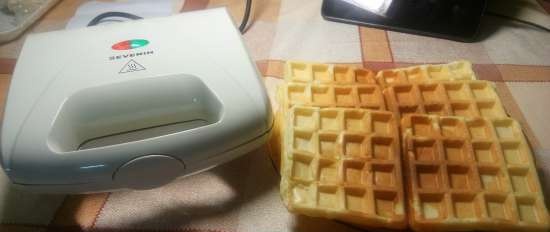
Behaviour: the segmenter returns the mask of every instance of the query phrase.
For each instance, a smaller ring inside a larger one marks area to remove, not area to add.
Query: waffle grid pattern
[[[444,64],[422,65],[413,66],[402,68],[382,70],[375,74],[372,70],[342,65],[334,65],[318,63],[310,63],[294,61],[287,62],[285,66],[285,78],[286,82],[325,84],[377,84],[383,87],[386,87],[396,83],[412,83],[438,81],[473,80],[478,79],[472,69],[472,64],[468,61],[462,60]]]
[[[471,65],[467,60],[438,65],[423,65],[380,71],[376,75],[371,71],[358,68],[314,63],[288,62],[285,67],[285,84],[279,89],[278,98],[282,104],[282,138],[281,193],[289,211],[311,216],[331,218],[366,227],[404,228],[408,225],[415,231],[498,230],[546,231],[549,227],[548,216],[530,148],[517,122],[508,117],[491,82],[477,80]],[[392,147],[402,145],[402,152]],[[408,213],[403,212],[405,203],[408,207]],[[389,118],[386,122],[377,119]],[[401,161],[405,164],[401,171]]]
[[[409,203],[409,220],[413,229],[421,231],[434,229],[441,230],[543,230],[548,228],[548,216],[531,152],[518,123],[510,118],[491,119],[481,118],[445,117],[422,115],[409,115],[402,120],[404,161]]]
[[[506,113],[497,94],[492,86],[490,82],[474,80],[472,81],[447,81],[427,83],[401,84],[396,84],[386,88],[383,91],[388,104],[388,108],[397,114],[400,118],[409,114],[424,114],[448,116],[478,117],[495,118],[507,117]]]
[[[328,107],[337,107],[362,108],[376,110],[385,110],[386,106],[383,94],[379,86],[374,84],[339,85],[313,84],[289,83],[283,86],[284,98],[282,99],[288,99],[288,104],[284,107],[288,108],[295,105],[305,106]]]
[[[417,83],[421,82],[424,83],[434,81],[444,81],[467,80],[476,80],[477,78],[472,69],[472,65],[469,61],[461,60],[462,61],[457,61],[446,64],[424,65],[410,66],[411,67],[392,69],[382,70],[377,73],[376,78],[377,81],[381,86],[386,87],[396,83]]]
[[[397,123],[391,112],[375,111],[359,109],[304,107],[295,106],[290,111],[289,119],[286,123],[287,132],[283,156],[281,192],[290,210],[312,216],[318,216],[337,219],[362,226],[397,228],[406,227],[402,182],[401,165],[399,154],[399,141]]]
[[[285,66],[285,80],[288,82],[303,83],[326,84],[377,84],[375,77],[375,73],[372,70],[342,65],[333,65],[317,63],[309,63],[288,61]]]

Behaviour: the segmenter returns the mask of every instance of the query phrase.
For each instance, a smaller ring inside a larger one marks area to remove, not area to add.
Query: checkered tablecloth
[[[520,122],[533,148],[545,192],[550,194],[550,117],[550,34],[536,29],[494,18],[484,18],[481,36],[483,41],[475,43],[463,43],[324,21],[320,14],[321,0],[255,0],[251,24],[244,38],[251,54],[264,78],[267,88],[272,99],[277,85],[282,82],[283,63],[287,60],[304,60],[360,66],[376,70],[422,63],[438,63],[464,59],[472,61],[479,78],[493,81],[508,113]],[[0,231],[132,231],[137,229],[151,231],[356,231],[352,227],[333,221],[289,214],[281,202],[278,191],[279,177],[270,160],[268,148],[262,147],[256,151],[206,172],[191,177],[178,180],[161,188],[145,191],[128,191],[82,195],[52,195],[34,194],[11,188],[4,174],[0,173]],[[66,0],[59,3],[26,33],[32,33],[63,29],[83,0]],[[4,102],[10,78],[25,36],[0,47],[0,102]],[[244,0],[174,0],[175,12],[197,10],[214,7],[227,6],[238,23],[243,12]],[[522,8],[515,12],[526,17],[542,19],[548,26],[550,4],[534,1],[523,1]]]

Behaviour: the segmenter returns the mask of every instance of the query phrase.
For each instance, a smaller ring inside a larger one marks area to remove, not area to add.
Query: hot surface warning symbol
[[[138,63],[132,59],[128,62],[127,62],[119,72],[120,73],[125,73],[139,71],[145,70],[145,67]]]

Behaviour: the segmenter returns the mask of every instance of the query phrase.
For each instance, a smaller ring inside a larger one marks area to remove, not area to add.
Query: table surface
[[[439,63],[462,59],[471,60],[480,79],[493,81],[508,113],[520,122],[532,146],[546,193],[550,193],[550,171],[546,170],[550,165],[550,124],[546,122],[550,113],[548,101],[550,97],[550,34],[522,25],[495,18],[484,18],[481,35],[484,40],[474,43],[463,43],[324,21],[320,14],[321,0],[264,0],[254,2],[252,22],[244,38],[251,54],[264,78],[269,93],[272,98],[276,86],[282,82],[283,63],[287,60],[308,60],[320,62],[346,64],[377,70],[423,63]],[[256,151],[206,172],[188,178],[180,179],[161,188],[144,191],[128,191],[80,195],[49,195],[28,193],[12,188],[4,174],[0,173],[0,231],[43,231],[52,230],[129,231],[136,229],[155,231],[282,231],[334,230],[355,231],[352,227],[328,220],[290,215],[283,206],[278,193],[278,176],[269,158],[267,148],[263,147]],[[83,0],[60,2],[17,40],[0,46],[0,100],[3,104],[15,63],[26,34],[63,29]],[[174,0],[175,13],[222,6],[228,7],[236,22],[240,22],[244,6],[242,0]],[[510,7],[505,4],[518,1],[504,1],[495,8],[514,10],[514,14],[548,24],[548,15],[550,4],[536,1],[522,1],[521,7]]]

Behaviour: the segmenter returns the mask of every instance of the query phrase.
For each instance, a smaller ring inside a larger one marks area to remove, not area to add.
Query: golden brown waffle
[[[374,84],[337,85],[294,83],[288,83],[288,84],[280,86],[281,96],[279,101],[283,107],[288,108],[295,105],[306,106],[329,107],[363,108],[377,110],[385,110],[386,108],[384,98],[381,90],[379,86]]]
[[[412,83],[436,81],[472,80],[477,79],[474,72],[473,73],[472,65],[469,61],[461,60],[462,61],[457,61],[446,64],[410,66],[411,67],[393,69],[383,70],[379,71],[376,76],[376,79],[381,86],[387,86],[398,83]]]
[[[335,219],[361,226],[395,228],[402,228],[406,227],[399,146],[399,140],[397,124],[391,112],[346,108],[324,108],[295,106],[290,109],[284,123],[282,147],[281,186],[281,195],[289,211],[311,216]]]
[[[395,84],[384,89],[384,94],[389,110],[393,111],[400,117],[410,114],[453,115],[455,116],[497,118],[502,117],[507,117],[499,98],[490,82],[475,80],[469,81],[443,81],[424,83]]]
[[[303,62],[294,61],[290,61],[285,63],[285,79],[287,82],[304,83],[327,84],[353,84],[357,83],[364,84],[376,84],[375,73],[371,70],[342,65],[331,65],[327,64]]]
[[[402,120],[404,160],[410,224],[413,229],[418,231],[439,230],[499,230],[548,231],[549,227],[548,215],[530,149],[517,122],[509,118],[492,119],[478,118],[468,118],[447,116],[409,115]]]

